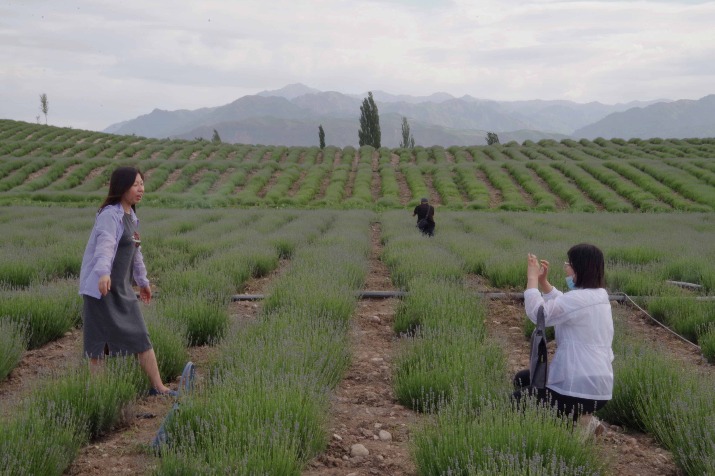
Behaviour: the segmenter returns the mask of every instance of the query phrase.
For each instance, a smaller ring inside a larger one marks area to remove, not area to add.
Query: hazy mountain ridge
[[[667,100],[609,105],[596,102],[584,104],[563,100],[497,101],[479,99],[468,96],[457,98],[445,92],[419,97],[372,91],[380,112],[383,146],[397,147],[401,139],[401,118],[407,116],[417,145],[476,145],[485,143],[486,131],[496,132],[502,142],[572,137],[675,138],[715,136],[715,118],[715,101],[693,100],[672,101]],[[274,145],[318,145],[318,125],[323,124],[327,144],[343,147],[349,145],[357,146],[360,106],[367,94],[351,95],[333,91],[321,91],[297,83],[279,89],[241,97],[223,106],[193,110],[164,111],[156,109],[149,114],[108,126],[105,132],[160,138],[171,137],[190,139],[199,138],[210,139],[215,128],[224,142]]]
[[[715,95],[709,95],[697,100],[681,100],[665,103],[658,103],[642,108],[633,108],[626,111],[612,114],[603,119],[575,131],[574,135],[589,139],[600,137],[609,138],[618,137],[623,139],[656,137],[669,138],[715,137]]]

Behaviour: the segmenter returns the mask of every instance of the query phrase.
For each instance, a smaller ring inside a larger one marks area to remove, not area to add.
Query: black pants
[[[418,227],[422,233],[428,235],[428,236],[432,236],[434,235],[435,223],[430,223],[428,222],[425,226],[421,227],[418,224]]]
[[[522,392],[526,390],[529,395],[536,395],[538,402],[543,403],[548,402],[551,406],[556,407],[558,415],[571,415],[575,422],[581,414],[590,414],[602,408],[607,404],[609,400],[594,400],[564,395],[548,388],[535,390],[529,387],[530,383],[530,371],[526,369],[516,373],[514,380],[514,385],[517,390],[512,395],[517,403],[521,400]]]

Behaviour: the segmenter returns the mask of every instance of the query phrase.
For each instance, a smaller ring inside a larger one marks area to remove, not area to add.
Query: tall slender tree
[[[41,107],[40,105],[41,110],[45,117],[46,122],[46,126],[48,122],[47,119],[49,108],[49,104],[47,96],[45,93],[41,93],[43,94],[40,94],[40,99]]]
[[[380,129],[378,108],[373,98],[372,92],[368,92],[368,97],[364,99],[360,108],[361,112],[360,121],[360,128],[358,132],[360,146],[369,145],[377,149],[381,147],[381,134]]]
[[[323,124],[319,125],[319,133],[318,131],[320,149],[324,149],[325,147],[325,133],[322,125]]]
[[[410,126],[406,117],[403,116],[402,121],[402,140],[400,144],[400,148],[415,148],[415,141],[414,137],[411,133]]]
[[[213,133],[211,141],[214,143],[221,143],[222,141],[218,132],[216,129],[213,129]]]

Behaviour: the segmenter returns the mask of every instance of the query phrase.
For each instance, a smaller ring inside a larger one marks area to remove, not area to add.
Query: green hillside
[[[565,211],[690,211],[709,212],[715,210],[715,139],[585,140],[549,140],[488,146],[400,149],[291,147],[225,144],[202,141],[164,140],[115,135],[6,120],[0,120],[0,204],[56,204],[79,205],[96,203],[104,196],[109,175],[116,165],[137,165],[145,175],[145,203],[181,207],[202,207],[399,208],[413,205],[425,195],[433,204],[450,209]]]

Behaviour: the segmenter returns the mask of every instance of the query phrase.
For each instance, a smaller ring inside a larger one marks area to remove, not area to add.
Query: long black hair
[[[109,205],[114,205],[120,202],[122,197],[134,184],[138,174],[143,179],[143,175],[138,168],[125,166],[123,167],[119,167],[113,171],[110,181],[108,194],[99,208],[100,212],[105,207]],[[135,205],[132,205],[132,209],[135,210]]]
[[[597,247],[590,244],[583,243],[572,246],[567,253],[570,264],[576,275],[575,280],[575,285],[580,288],[605,288],[605,266],[603,252]]]

